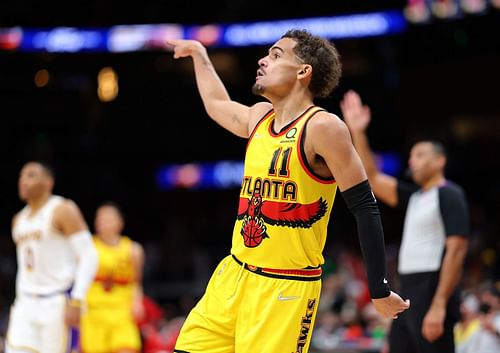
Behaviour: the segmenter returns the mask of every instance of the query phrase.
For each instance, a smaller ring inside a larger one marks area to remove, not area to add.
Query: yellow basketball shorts
[[[82,353],[107,353],[127,349],[139,352],[141,348],[141,340],[139,331],[137,326],[133,319],[129,308],[89,308],[87,312],[82,316],[80,334],[80,341]]]
[[[231,255],[221,261],[210,279],[205,294],[189,314],[181,330],[174,352],[187,353],[303,353],[308,352],[321,289],[321,268],[293,270],[282,270],[261,268],[242,263]]]

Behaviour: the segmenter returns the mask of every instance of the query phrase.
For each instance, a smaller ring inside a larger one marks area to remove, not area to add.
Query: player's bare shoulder
[[[80,212],[79,208],[73,200],[65,198],[62,198],[62,199],[60,203],[57,207],[54,208],[53,220],[58,219],[64,217],[71,217]]]
[[[52,222],[55,228],[61,231],[65,234],[69,235],[80,230],[86,229],[86,224],[84,220],[83,216],[79,208],[73,200],[64,198],[61,202],[54,210],[52,218]]]
[[[259,123],[266,113],[270,111],[273,107],[271,103],[267,102],[259,102],[250,107],[250,112],[249,127],[248,136],[250,136],[254,130],[258,123]]]
[[[132,255],[136,261],[142,262],[144,258],[144,250],[143,246],[139,243],[135,241],[132,241]]]
[[[327,143],[328,145],[350,141],[350,136],[349,131],[345,123],[336,115],[325,111],[320,111],[312,118],[310,120],[307,127],[307,134],[312,142]]]
[[[20,212],[19,212],[15,214],[12,219],[11,225],[11,229],[14,229],[15,227],[20,214]]]

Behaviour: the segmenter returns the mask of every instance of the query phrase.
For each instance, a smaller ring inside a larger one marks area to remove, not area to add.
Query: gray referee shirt
[[[441,185],[432,188],[426,191],[418,188],[414,185],[398,181],[398,206],[406,208],[402,241],[399,254],[398,272],[402,275],[408,274],[439,271],[444,253],[446,238],[453,235],[468,236],[469,232],[469,220],[467,202],[462,189],[457,184],[447,181]]]

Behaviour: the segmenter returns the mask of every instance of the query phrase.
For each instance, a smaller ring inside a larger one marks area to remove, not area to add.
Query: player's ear
[[[312,75],[312,66],[308,64],[303,64],[298,72],[298,78],[301,79],[305,78]]]

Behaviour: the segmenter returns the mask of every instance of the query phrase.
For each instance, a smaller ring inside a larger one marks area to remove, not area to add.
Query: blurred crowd
[[[391,325],[391,319],[382,319],[375,311],[370,301],[366,284],[362,260],[359,256],[344,252],[338,258],[338,267],[332,272],[326,276],[323,282],[323,290],[312,343],[313,347],[319,351],[332,352],[344,352],[351,349],[355,352],[388,352],[386,337]],[[497,258],[498,252],[491,249],[486,249],[475,255],[470,253],[463,278],[461,309],[461,318],[455,328],[456,353],[489,353],[500,352],[500,279],[491,277],[490,273],[498,271],[499,262]]]

